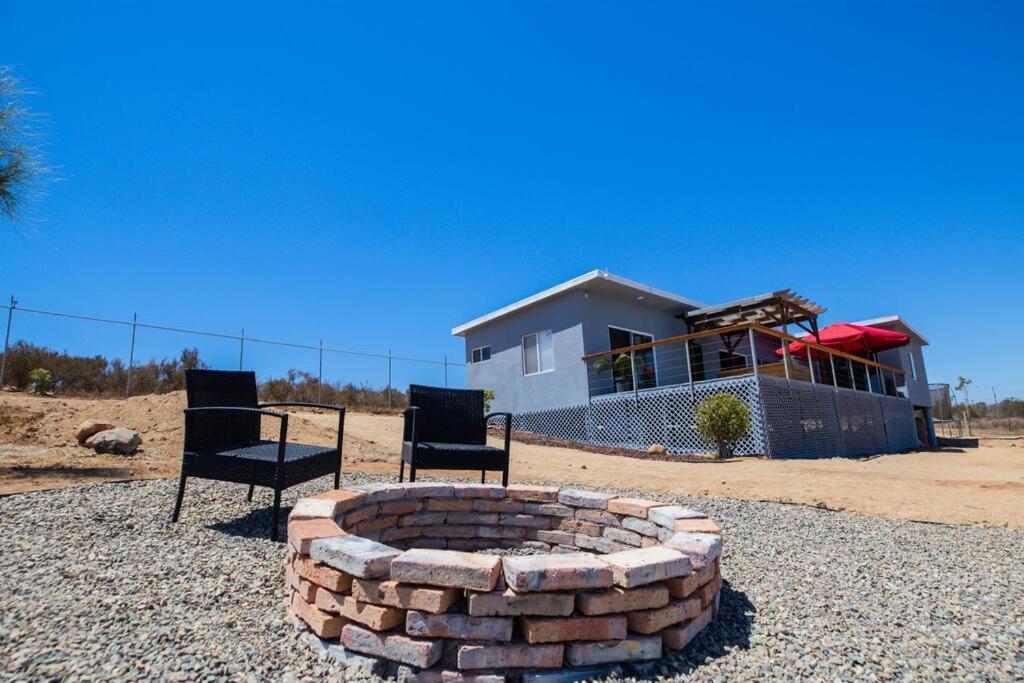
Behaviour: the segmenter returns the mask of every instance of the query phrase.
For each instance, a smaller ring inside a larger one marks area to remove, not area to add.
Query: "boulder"
[[[141,436],[137,431],[122,427],[117,427],[97,433],[90,438],[92,448],[98,453],[109,453],[127,455],[134,453],[141,442]]]
[[[94,420],[90,419],[80,423],[76,429],[75,436],[79,445],[86,445],[86,440],[100,432],[113,429],[114,425],[110,423],[99,420]]]
[[[647,452],[651,454],[655,454],[662,455],[667,453],[667,449],[663,444],[653,443],[648,447]]]

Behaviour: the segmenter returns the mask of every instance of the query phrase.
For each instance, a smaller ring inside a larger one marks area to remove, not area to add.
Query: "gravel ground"
[[[0,498],[0,537],[5,539],[0,558],[0,680],[93,680],[97,679],[256,680],[347,678],[346,673],[303,646],[282,615],[284,546],[267,540],[269,493],[261,492],[251,506],[244,501],[245,487],[201,481],[190,482],[180,524],[167,524],[176,482],[158,481],[92,485]],[[892,521],[797,506],[718,499],[664,498],[706,510],[726,530],[721,617],[683,653],[671,654],[647,670],[648,675],[713,680],[803,678],[822,680],[907,679],[1024,680],[1024,531]],[[326,479],[286,492],[286,503],[330,486]],[[381,480],[380,476],[352,475],[346,481]]]

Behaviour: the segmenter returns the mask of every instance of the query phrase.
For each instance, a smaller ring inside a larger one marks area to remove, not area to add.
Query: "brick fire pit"
[[[677,506],[563,487],[408,483],[353,486],[298,501],[290,516],[286,583],[289,593],[288,610],[294,621],[315,634],[317,647],[405,680],[494,682],[521,676],[525,682],[566,681],[602,675],[619,663],[661,658],[664,650],[684,648],[717,614],[720,587],[720,530],[705,514]]]

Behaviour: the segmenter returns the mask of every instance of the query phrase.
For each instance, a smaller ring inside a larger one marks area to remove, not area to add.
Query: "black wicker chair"
[[[171,521],[177,522],[182,504],[187,477],[195,477],[250,485],[247,500],[251,502],[255,485],[272,488],[274,492],[271,539],[277,541],[281,494],[283,489],[333,473],[335,488],[340,484],[345,408],[341,406],[294,402],[258,403],[255,373],[251,372],[200,370],[188,370],[185,377],[188,408],[184,409],[185,421],[184,450],[178,491]],[[272,407],[304,407],[334,410],[339,413],[336,448],[287,443],[288,413],[266,409]],[[279,440],[261,440],[260,428],[263,415],[280,420]]]
[[[508,485],[511,413],[484,414],[484,391],[464,390],[409,385],[409,405],[404,414],[405,420],[399,482],[403,481],[406,463],[410,466],[410,481],[415,482],[417,469],[466,470],[480,470],[482,483],[488,471],[502,471],[502,486]],[[504,416],[505,420],[504,449],[486,445],[488,419]]]

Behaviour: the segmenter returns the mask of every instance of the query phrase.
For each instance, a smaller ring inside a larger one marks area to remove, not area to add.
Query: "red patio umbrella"
[[[903,333],[874,327],[848,323],[836,323],[820,329],[818,344],[849,353],[864,353],[877,352],[909,344],[909,336]],[[803,343],[795,341],[788,345],[790,354],[807,359],[807,347]],[[803,335],[800,339],[815,342],[813,335]],[[823,352],[814,350],[811,355],[815,358],[823,357]],[[775,354],[782,356],[784,350],[778,349]]]

